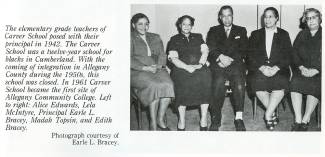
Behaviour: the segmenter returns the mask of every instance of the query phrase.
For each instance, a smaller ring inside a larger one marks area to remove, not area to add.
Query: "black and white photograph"
[[[57,0],[0,0],[0,157],[198,157],[324,157],[324,108],[322,104],[324,86],[322,73],[323,57],[322,23],[325,0],[247,0],[243,1],[229,0]]]
[[[321,80],[322,20],[321,5],[315,5],[205,5],[131,4],[130,37],[131,72],[130,97],[131,106],[130,113],[130,130],[183,131],[321,131]]]

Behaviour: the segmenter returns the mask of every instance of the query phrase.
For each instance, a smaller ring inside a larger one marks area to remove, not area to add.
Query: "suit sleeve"
[[[134,44],[132,40],[131,42],[131,69],[136,70],[137,70],[141,71],[143,67],[144,66],[146,66],[138,60],[135,56],[134,49]]]
[[[314,52],[311,58],[311,61],[312,67],[316,69],[321,73],[321,66],[322,62],[321,64],[322,56],[322,44],[321,37],[320,37],[317,39],[319,40],[313,43],[315,45],[313,45],[315,48],[315,50],[313,50]]]
[[[217,46],[217,37],[216,33],[218,33],[212,28],[210,28],[209,32],[208,32],[206,41],[210,52],[209,51],[209,55],[208,59],[211,63],[216,61],[216,60],[219,56],[221,53],[220,49]]]
[[[239,52],[240,54],[240,58],[242,61],[245,57],[246,58],[248,51],[248,40],[246,28],[243,28],[241,32],[240,48]]]
[[[281,58],[279,58],[279,62],[274,65],[277,65],[280,69],[283,68],[288,68],[291,59],[290,58],[293,49],[292,48],[291,41],[288,33],[286,31],[285,34],[284,33],[283,38],[281,43],[282,43],[281,53],[284,55],[280,55],[283,57]]]
[[[315,62],[314,60],[315,63],[315,66],[314,66],[321,74],[321,61],[322,57],[320,54],[318,58],[315,58]],[[321,55],[321,51],[320,49],[320,53]]]

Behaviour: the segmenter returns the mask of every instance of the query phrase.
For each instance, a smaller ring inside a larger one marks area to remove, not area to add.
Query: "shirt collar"
[[[227,29],[231,30],[232,26],[232,25],[228,27],[224,26],[224,29],[227,30]]]
[[[188,37],[185,37],[187,36],[182,33],[178,33],[182,36],[183,39],[189,38],[187,39],[193,38],[193,36],[191,32],[190,33]]]
[[[276,28],[272,30],[268,29],[264,29],[267,31],[265,32],[273,33],[277,33],[278,31],[277,26]]]
[[[309,32],[314,33],[316,34],[316,33],[318,30],[319,29],[315,30],[312,30]]]

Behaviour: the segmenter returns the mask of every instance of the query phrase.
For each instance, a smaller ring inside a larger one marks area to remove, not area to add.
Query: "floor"
[[[263,120],[264,110],[262,106],[260,105],[257,106],[257,114],[255,120],[253,120],[253,107],[252,102],[246,95],[245,102],[243,118],[247,131],[269,131],[265,128],[265,124]],[[293,113],[292,108],[288,102],[284,100],[284,104],[279,104],[279,117],[280,121],[278,125],[276,126],[274,131],[290,131],[293,123],[294,117]],[[222,111],[222,124],[219,130],[222,131],[235,131],[235,127],[233,121],[234,117],[234,113],[229,98],[227,97],[224,104]],[[199,131],[199,107],[195,108],[186,110],[186,131]],[[167,111],[167,124],[169,128],[173,131],[177,130],[177,112],[173,111],[173,107],[171,105]],[[135,109],[133,104],[131,105],[130,112],[130,130],[139,130],[138,127]],[[315,110],[312,116],[310,123],[309,131],[320,131],[321,129],[317,126]],[[146,108],[143,108],[142,117],[143,117],[142,124],[142,130],[148,130],[149,128],[147,115]],[[208,120],[210,126],[210,117],[209,115]]]

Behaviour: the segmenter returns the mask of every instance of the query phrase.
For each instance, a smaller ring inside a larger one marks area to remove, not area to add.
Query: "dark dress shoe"
[[[301,123],[298,123],[296,122],[292,125],[291,130],[292,131],[301,131]]]
[[[300,131],[308,131],[309,123],[301,123]]]
[[[162,131],[170,131],[170,128],[166,127],[164,128],[158,125],[156,126]]]
[[[213,124],[212,123],[209,129],[209,131],[219,131],[219,125]]]
[[[242,119],[235,119],[234,122],[236,129],[236,131],[246,131],[246,129],[244,123]]]
[[[208,127],[201,127],[200,125],[200,131],[208,131]]]

